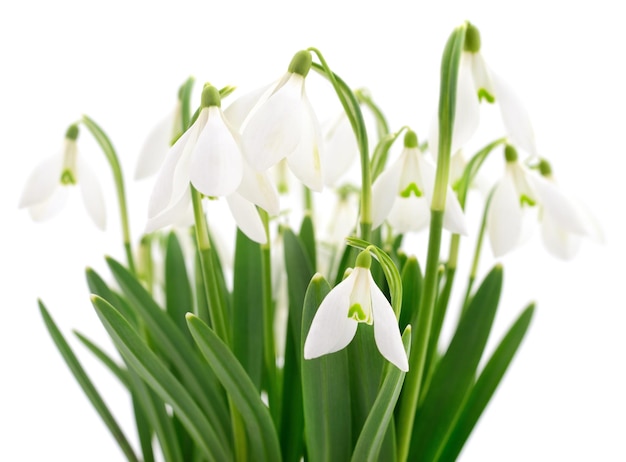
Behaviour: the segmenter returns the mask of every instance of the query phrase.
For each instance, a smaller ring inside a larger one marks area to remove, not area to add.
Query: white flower
[[[221,111],[219,93],[213,86],[206,86],[203,92],[202,108],[196,121],[179,139],[170,150],[158,176],[149,204],[149,219],[146,232],[150,232],[163,226],[177,222],[186,214],[190,206],[190,184],[207,197],[225,196],[237,225],[249,238],[264,244],[266,240],[264,228],[254,204],[258,205],[273,215],[278,213],[278,195],[266,174],[251,171],[242,155],[238,134],[230,125]]]
[[[57,214],[65,203],[70,187],[78,185],[81,191],[83,202],[87,212],[98,228],[104,230],[106,223],[106,211],[102,192],[96,175],[89,166],[79,154],[76,142],[79,128],[75,125],[71,125],[67,131],[63,150],[56,155],[44,160],[32,173],[28,179],[19,202],[19,208],[27,207],[32,218],[36,221],[43,221]]]
[[[531,179],[537,195],[540,207],[539,216],[541,223],[541,234],[546,249],[555,256],[564,259],[569,259],[573,257],[580,247],[581,237],[589,237],[597,241],[602,241],[602,234],[593,217],[577,202],[565,194],[557,185],[552,175],[550,165],[543,159],[539,165],[540,175],[531,175]]]
[[[496,257],[501,256],[517,247],[528,234],[528,209],[537,204],[537,195],[529,177],[529,173],[525,167],[519,163],[516,150],[508,144],[505,148],[506,163],[504,176],[496,185],[493,191],[487,216],[487,228],[493,252]]]
[[[309,52],[301,51],[294,56],[288,71],[278,82],[267,89],[254,104],[256,94],[244,97],[241,102],[235,102],[228,111],[233,113],[234,118],[239,120],[241,125],[244,154],[252,168],[258,171],[265,171],[278,163],[281,159],[286,158],[290,169],[299,180],[312,190],[321,191],[323,187],[322,174],[322,139],[320,126],[305,91],[305,78],[311,66],[311,57]],[[247,112],[247,117],[242,119]]]
[[[304,359],[311,359],[341,350],[349,344],[355,335],[359,321],[373,325],[376,345],[382,356],[403,371],[408,371],[408,360],[403,346],[396,316],[389,302],[373,280],[369,267],[371,260],[370,254],[366,251],[361,253],[357,259],[356,266],[350,275],[329,292],[320,305],[314,317],[304,345]]]
[[[414,132],[408,131],[405,137],[405,147],[397,160],[377,178],[372,187],[372,225],[374,229],[381,225],[386,219],[393,226],[395,231],[401,233],[420,230],[427,226],[430,220],[430,209],[436,174],[436,167],[425,159],[417,144],[417,138]],[[452,189],[448,186],[444,216],[444,226],[449,232],[467,235],[467,230],[464,213]]]
[[[459,70],[457,88],[457,99],[452,141],[451,152],[455,153],[465,145],[476,131],[479,125],[480,111],[479,102],[483,100],[498,104],[505,130],[512,143],[521,148],[533,156],[537,156],[534,134],[528,113],[523,103],[508,84],[488,66],[481,52],[480,33],[474,25],[468,24]],[[431,127],[429,142],[430,149],[434,156],[438,156],[438,124],[434,123]]]
[[[323,167],[323,175],[325,184],[329,186],[334,186],[337,182],[350,168],[358,156],[359,150],[355,135],[347,115],[343,111],[331,125],[325,134],[325,159],[332,160],[324,162]]]
[[[160,121],[151,131],[146,139],[139,155],[135,171],[135,180],[143,179],[152,176],[158,172],[170,148],[172,140],[176,138],[183,131],[181,115],[181,104],[179,100],[174,110]]]

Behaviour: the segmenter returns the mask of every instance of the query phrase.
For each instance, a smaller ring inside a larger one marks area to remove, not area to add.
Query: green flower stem
[[[317,55],[321,65],[313,63],[311,67],[327,78],[331,83],[349,120],[356,137],[357,143],[359,148],[361,168],[361,182],[360,221],[361,239],[369,241],[371,237],[372,218],[371,205],[371,191],[372,185],[367,132],[362,113],[357,98],[348,85],[331,71],[320,51],[314,48],[309,48],[309,50]]]
[[[137,274],[139,278],[143,281],[146,288],[151,294],[153,293],[154,277],[154,266],[152,256],[152,235],[148,234],[141,237],[139,245],[139,252]]]
[[[358,89],[354,92],[358,101],[366,106],[372,113],[376,121],[378,138],[381,139],[385,137],[390,131],[387,121],[381,109],[376,105],[367,91],[362,89]]]
[[[118,157],[109,138],[101,128],[90,118],[86,115],[83,115],[82,122],[90,131],[102,149],[111,167],[114,178],[118,200],[122,226],[123,240],[128,265],[131,272],[135,274],[135,266],[132,252],[130,231],[124,183],[122,172]]]
[[[266,244],[261,245],[261,254],[263,298],[262,303],[263,310],[264,354],[265,371],[267,375],[267,389],[269,406],[274,422],[278,422],[279,415],[280,390],[278,389],[279,383],[277,379],[274,328],[274,309],[272,283],[271,260],[271,248],[269,228],[269,215],[263,208],[257,208],[265,229],[267,240]]]
[[[439,152],[437,158],[437,170],[432,202],[429,240],[423,292],[418,311],[414,339],[411,349],[410,366],[405,383],[405,393],[400,410],[398,429],[398,461],[406,461],[408,456],[415,414],[421,387],[423,381],[437,292],[439,259],[445,206],[449,175],[452,135],[455,114],[458,71],[467,25],[464,24],[454,30],[447,43],[443,54],[441,70],[441,87],[439,105]]]
[[[213,259],[212,252],[214,251],[211,244],[206,219],[202,208],[201,195],[193,186],[190,186],[191,190],[196,232],[196,239],[201,261],[202,273],[206,295],[208,302],[211,325],[216,333],[226,344],[230,344],[230,341],[225,320],[225,310],[221,303],[217,288],[217,280],[213,263]]]

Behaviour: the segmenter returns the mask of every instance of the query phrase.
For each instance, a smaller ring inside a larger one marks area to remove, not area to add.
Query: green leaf
[[[122,296],[109,288],[108,284],[104,281],[102,277],[91,268],[86,268],[86,278],[89,289],[91,293],[99,296],[107,301],[117,307],[120,312],[132,325],[136,326],[138,325],[137,314],[133,308],[129,305],[127,300]]]
[[[190,335],[187,328],[185,320],[185,313],[193,311],[194,304],[191,286],[188,277],[184,254],[177,237],[174,232],[170,232],[167,238],[166,244],[164,277],[165,301],[166,312],[183,333],[188,336]]]
[[[263,290],[261,274],[262,274],[261,249],[259,244],[251,240],[239,230],[237,230],[234,264],[233,293],[233,311],[231,320],[233,344],[233,352],[259,391],[261,387],[263,356],[263,330],[260,326],[263,317],[262,310]]]
[[[218,424],[218,433],[221,440],[227,440],[230,419],[223,393],[215,377],[195,349],[192,341],[182,333],[169,316],[159,307],[146,290],[127,269],[111,258],[107,258],[107,262],[112,273],[122,290],[133,304],[138,316],[143,322],[150,335],[152,342],[162,356],[168,360],[178,373],[181,381],[210,420]]]
[[[441,448],[438,460],[443,461],[452,461],[456,460],[479,418],[489,402],[518,349],[529,327],[534,311],[535,305],[531,304],[521,314],[509,330],[496,349],[484,368],[472,389],[452,430]]]
[[[110,370],[127,389],[131,389],[130,381],[127,370],[121,366],[114,360],[103,350],[80,332],[74,331],[76,336],[83,344],[89,350]]]
[[[240,413],[246,426],[250,445],[250,450],[256,460],[273,462],[281,460],[279,444],[273,422],[268,410],[260,398],[257,390],[243,368],[223,341],[200,319],[192,314],[187,314],[187,320],[189,328],[196,343],[232,400],[235,406]]]
[[[41,314],[47,329],[51,336],[57,348],[79,384],[94,407],[117,442],[126,457],[129,461],[139,461],[122,430],[104,402],[101,396],[98,392],[81,365],[71,348],[58,328],[42,301],[38,301]]]
[[[439,446],[443,443],[456,415],[472,384],[481,357],[489,335],[498,305],[502,284],[502,266],[496,265],[486,277],[459,322],[457,329],[446,352],[438,363],[431,380],[424,388],[425,395],[416,413],[409,456],[409,460],[431,461],[435,459]]]
[[[300,230],[299,236],[303,247],[309,259],[310,265],[314,273],[317,267],[316,246],[314,225],[311,216],[307,214],[303,219]]]
[[[390,366],[389,371],[386,375],[377,397],[364,425],[354,450],[352,457],[352,461],[356,462],[367,461],[376,461],[379,457],[379,453],[394,413],[394,409],[400,394],[406,373],[396,367]],[[402,336],[402,340],[407,356],[410,357],[411,333],[411,328],[409,325],[405,330]]]
[[[401,277],[402,281],[403,291],[402,297],[403,297],[401,314],[399,324],[402,332],[408,324],[414,325],[417,318],[417,313],[421,295],[422,289],[423,278],[419,263],[415,257],[411,256],[407,260],[402,269]]]
[[[352,449],[350,383],[347,351],[344,349],[337,352],[314,359],[302,361],[302,391],[305,422],[305,436],[308,460],[315,461],[346,461],[350,459]],[[302,349],[314,316],[321,302],[331,289],[323,276],[316,274],[311,280],[305,297],[302,326]]]
[[[97,296],[92,296],[92,303],[105,328],[126,362],[162,399],[172,407],[207,458],[218,461],[233,459],[228,447],[223,446],[226,439],[219,436],[216,430],[215,423],[210,421],[200,409],[188,391],[175,377],[168,368],[144,342],[133,328],[112,305]]]

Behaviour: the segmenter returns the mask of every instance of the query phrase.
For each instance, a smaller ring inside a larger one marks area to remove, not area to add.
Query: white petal
[[[47,220],[58,214],[65,204],[70,190],[74,186],[62,186],[57,183],[57,186],[51,195],[44,201],[33,205],[28,208],[31,218],[35,221],[39,222]]]
[[[542,237],[546,248],[552,255],[565,260],[570,259],[576,254],[580,246],[580,237],[569,232],[560,226],[558,222],[551,213],[544,209],[542,219]]]
[[[343,111],[340,116],[327,133],[325,137],[325,148],[323,168],[324,181],[326,185],[334,186],[339,178],[350,168],[358,154],[358,145],[353,130],[346,115]]]
[[[389,214],[386,220],[392,225],[394,232],[401,233],[405,233],[411,231],[417,232],[425,228],[430,221],[430,205],[425,197],[419,197],[411,196],[407,198],[397,197]]]
[[[534,133],[528,112],[522,102],[514,92],[510,86],[496,74],[492,72],[492,77],[496,94],[496,100],[499,104],[504,125],[513,143],[533,156],[537,156]]]
[[[189,177],[193,186],[206,196],[225,196],[234,192],[240,184],[243,176],[243,158],[239,143],[234,134],[227,125],[218,106],[207,107],[208,119],[197,140],[191,155],[191,161]]]
[[[372,186],[372,228],[375,229],[381,225],[388,216],[399,193],[399,184],[402,173],[403,161],[400,157],[389,167],[382,172],[377,178]]]
[[[392,307],[384,295],[377,286],[369,273],[374,324],[374,336],[379,351],[385,358],[401,370],[405,372],[409,369],[407,357],[403,345],[396,317]]]
[[[274,184],[266,172],[256,172],[252,170],[244,159],[243,170],[243,178],[237,192],[239,194],[247,200],[257,205],[267,211],[269,215],[273,216],[278,215],[280,208],[280,203],[278,193]]]
[[[153,128],[145,141],[139,156],[135,171],[135,179],[139,180],[156,174],[161,166],[170,147],[170,142],[172,139],[173,113],[164,118]]]
[[[177,141],[168,152],[155,183],[152,194],[150,198],[148,213],[149,218],[154,217],[161,213],[169,207],[179,202],[182,196],[188,188],[191,156],[192,151],[199,135],[206,121],[208,115],[207,111],[201,111],[197,120]]]
[[[490,71],[481,53],[468,53],[471,57],[471,67],[476,91],[483,89],[487,91],[491,95],[495,97],[496,93]]]
[[[309,100],[303,94],[303,124],[301,128],[301,137],[298,145],[294,152],[287,156],[287,161],[290,169],[301,182],[310,189],[316,191],[322,191],[323,187],[322,172],[323,143],[320,126]]]
[[[175,203],[171,204],[167,208],[157,215],[153,217],[149,217],[144,233],[147,234],[170,225],[178,225],[184,222],[188,222],[189,211],[191,202],[191,194],[189,184],[186,193],[180,196],[179,200]]]
[[[539,175],[531,175],[529,176],[534,186],[541,206],[547,215],[557,223],[558,227],[575,234],[586,235],[589,228],[585,222],[585,218],[581,213],[575,203],[560,190],[555,183]]]
[[[102,230],[106,229],[106,211],[104,198],[97,175],[93,171],[81,155],[77,157],[77,168],[78,184],[81,190],[82,200],[87,212],[98,228]]]
[[[226,197],[227,202],[236,223],[240,230],[248,237],[252,240],[261,244],[265,244],[267,240],[265,229],[255,206],[238,194],[235,193]]]
[[[60,185],[60,179],[63,162],[63,152],[59,153],[46,159],[35,168],[28,178],[20,199],[19,204],[20,208],[28,207],[48,200]]]
[[[304,114],[302,109],[302,93],[303,77],[294,73],[281,88],[273,94],[252,114],[246,122],[242,137],[244,154],[251,166],[258,171],[264,171],[292,153],[297,147],[300,141]]]
[[[341,350],[348,345],[356,333],[358,322],[348,317],[350,298],[353,289],[355,278],[353,272],[329,292],[320,305],[312,321],[304,346],[304,359],[311,359]]]
[[[261,102],[268,98],[262,98],[267,92],[275,87],[276,83],[274,83],[257,89],[241,96],[231,103],[224,111],[224,115],[233,128],[239,131],[243,128],[246,120],[251,114],[258,102]]]
[[[503,255],[517,246],[520,240],[522,227],[522,212],[519,201],[519,197],[514,185],[512,178],[509,174],[506,174],[497,186],[493,193],[489,207],[487,219],[487,227],[494,256],[498,257]]]

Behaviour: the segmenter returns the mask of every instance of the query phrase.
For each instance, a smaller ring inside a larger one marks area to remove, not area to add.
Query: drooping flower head
[[[418,231],[426,227],[430,221],[430,209],[436,174],[436,167],[425,158],[418,145],[417,135],[409,129],[404,138],[404,148],[398,159],[377,178],[372,187],[372,225],[374,229],[381,225],[386,219],[394,228],[396,232]],[[461,234],[468,234],[462,209],[451,187],[448,186],[444,216],[444,227],[451,232]]]
[[[31,216],[35,221],[43,221],[57,214],[65,203],[70,189],[74,186],[79,186],[86,211],[98,228],[104,230],[106,223],[106,211],[102,192],[96,175],[89,166],[79,154],[77,143],[79,132],[78,126],[73,124],[67,130],[62,151],[55,155],[43,161],[32,173],[28,179],[22,194],[19,204],[19,208],[28,208]]]
[[[490,202],[487,217],[487,228],[493,252],[496,257],[501,256],[517,247],[523,240],[528,229],[527,218],[529,208],[535,206],[537,202],[537,196],[527,169],[519,161],[516,149],[510,145],[506,145],[504,152],[506,162],[504,175],[494,188]]]
[[[238,133],[229,123],[222,112],[219,91],[211,85],[206,85],[202,94],[201,108],[196,120],[171,148],[162,166],[150,199],[149,210],[148,232],[178,221],[190,207],[190,184],[204,195],[210,197],[225,196],[235,220],[242,231],[257,242],[265,242],[265,233],[254,204],[261,206],[271,214],[278,213],[278,197],[274,187],[264,173],[252,172],[243,157]]]
[[[244,153],[253,170],[264,171],[277,164],[281,159],[286,158],[290,169],[299,180],[312,190],[321,191],[323,187],[322,174],[322,142],[321,129],[305,90],[305,79],[311,67],[312,59],[309,51],[300,51],[294,56],[285,75],[276,83],[263,92],[259,99],[244,97],[241,104],[233,103],[232,111],[240,119],[247,113],[245,119],[241,120],[241,125]]]
[[[312,321],[304,346],[304,359],[311,359],[338,351],[346,347],[354,337],[359,323],[373,325],[375,342],[382,356],[403,371],[408,371],[408,360],[402,342],[398,322],[392,307],[373,279],[370,271],[371,257],[368,250],[359,253],[353,270],[345,279],[329,292],[320,305]]]

